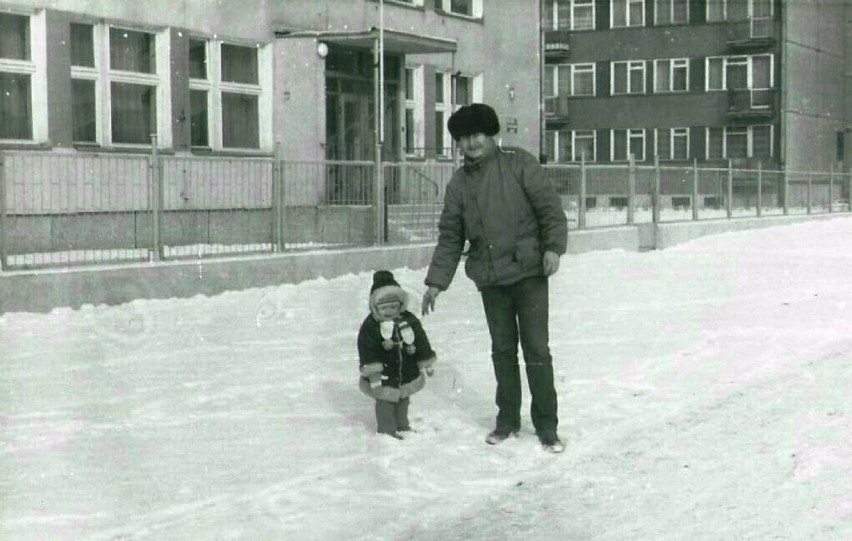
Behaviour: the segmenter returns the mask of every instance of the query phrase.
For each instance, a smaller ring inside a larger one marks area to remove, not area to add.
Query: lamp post
[[[384,215],[384,180],[382,166],[382,150],[384,139],[384,124],[383,120],[384,102],[384,33],[383,29],[384,1],[379,0],[379,33],[374,45],[374,102],[376,106],[376,112],[374,118],[374,137],[375,141],[374,162],[375,174],[374,197],[374,244],[381,244],[385,241],[384,226],[385,222]]]

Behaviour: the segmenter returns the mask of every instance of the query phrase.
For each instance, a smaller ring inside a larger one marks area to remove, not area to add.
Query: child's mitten
[[[393,341],[394,325],[396,324],[392,321],[381,321],[380,324],[380,330],[383,340],[382,344],[385,350],[391,350],[394,344]]]
[[[383,378],[382,373],[384,364],[376,362],[374,363],[370,363],[360,366],[361,374],[369,380],[371,388],[380,386]]]
[[[419,361],[418,362],[418,367],[421,372],[425,372],[428,376],[432,376],[434,371],[433,366],[435,361],[435,357],[431,357],[431,358]]]
[[[409,355],[413,355],[416,351],[415,340],[415,334],[413,329],[407,321],[402,321],[399,325],[400,334],[405,345],[406,351]]]

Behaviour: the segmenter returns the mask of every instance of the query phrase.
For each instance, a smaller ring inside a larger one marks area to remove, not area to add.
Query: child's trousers
[[[384,400],[376,400],[375,409],[378,429],[378,433],[394,435],[399,431],[405,431],[410,430],[408,416],[409,398],[404,398],[397,402],[393,402]]]

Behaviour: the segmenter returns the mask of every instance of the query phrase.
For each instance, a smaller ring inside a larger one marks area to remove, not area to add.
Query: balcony
[[[544,46],[545,60],[550,60],[561,61],[567,59],[570,55],[570,47],[569,43],[570,31],[566,30],[554,30],[545,32],[545,41]]]
[[[568,100],[568,96],[554,96],[545,98],[545,119],[547,122],[558,123],[567,123],[569,110]]]
[[[776,30],[777,27],[775,19],[768,17],[753,17],[747,20],[732,23],[729,28],[727,46],[728,52],[733,53],[760,52],[765,51],[773,47],[777,43]]]
[[[728,106],[727,115],[730,120],[740,120],[744,121],[765,120],[771,119],[775,114],[775,99],[776,93],[775,89],[728,89],[727,104]]]

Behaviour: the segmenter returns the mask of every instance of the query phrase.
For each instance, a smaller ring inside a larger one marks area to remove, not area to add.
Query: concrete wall
[[[279,157],[286,160],[305,161],[317,161],[326,159],[326,107],[324,90],[325,86],[325,61],[317,53],[318,40],[311,38],[282,38],[276,40],[274,47],[274,93],[276,100],[274,119],[274,132],[281,146]],[[315,193],[324,193],[324,187],[319,186]]]
[[[0,274],[0,313],[19,311],[47,311],[56,307],[79,307],[84,304],[118,304],[141,298],[181,298],[290,283],[296,283],[319,277],[332,278],[346,274],[389,268],[426,269],[435,245],[422,244],[247,257],[232,259],[208,260],[69,269],[8,272]],[[571,232],[569,236],[568,254],[575,254],[589,251],[617,249],[633,251],[643,249],[666,248],[698,237],[732,231],[789,224],[814,219],[828,219],[832,216],[802,216],[659,224],[643,224],[637,227],[622,227]]]
[[[846,98],[845,64],[849,51],[846,38],[845,20],[849,9],[844,3],[824,0],[803,0],[785,3],[783,55],[784,59],[782,81],[785,102],[783,108],[785,132],[783,144],[783,158],[788,169],[797,170],[807,169],[824,171],[836,165],[836,139],[838,131],[842,131],[849,121],[844,105]]]
[[[8,216],[5,247],[8,255],[77,250],[132,249],[153,247],[152,215],[148,212],[114,212],[81,214]],[[164,245],[173,246],[200,244],[245,244],[273,242],[273,213],[270,209],[167,211],[162,214],[161,240]],[[286,207],[284,217],[284,243],[315,243],[353,245],[370,245],[373,215],[370,207],[337,206]]]

